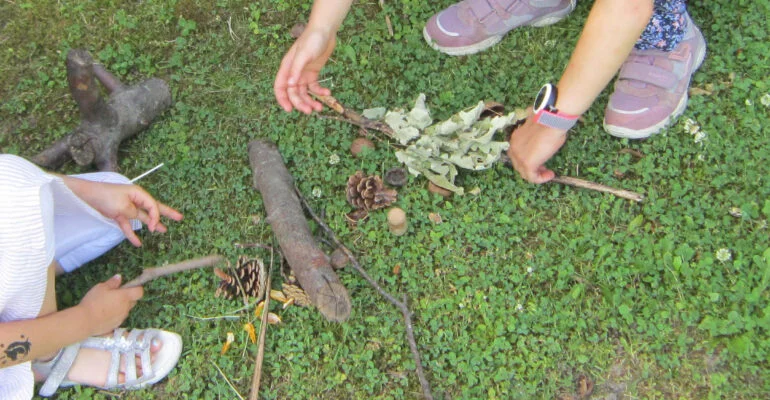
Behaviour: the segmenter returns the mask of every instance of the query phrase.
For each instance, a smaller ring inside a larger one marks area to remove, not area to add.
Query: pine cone
[[[283,263],[281,270],[281,274],[284,280],[282,287],[282,291],[287,298],[294,298],[294,304],[300,306],[304,307],[312,305],[309,297],[301,286],[287,263]]]
[[[372,210],[376,210],[386,207],[396,200],[397,194],[396,190],[384,187],[382,180],[379,176],[375,175],[369,176],[364,175],[362,171],[357,171],[355,174],[349,177],[347,188],[347,201],[357,209]]]
[[[312,304],[309,297],[305,291],[297,284],[291,284],[284,282],[282,286],[282,290],[284,294],[287,298],[294,299],[294,304],[300,306],[304,307],[309,306]]]
[[[215,294],[216,297],[222,296],[227,299],[242,297],[245,292],[245,296],[260,298],[264,297],[266,289],[266,281],[267,275],[265,267],[261,260],[257,259],[250,259],[240,255],[235,269],[227,272],[223,271],[219,268],[215,268],[214,272],[221,280]]]

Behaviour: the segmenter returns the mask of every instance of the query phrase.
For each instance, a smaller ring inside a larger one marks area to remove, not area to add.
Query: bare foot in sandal
[[[129,332],[119,328],[111,336],[93,337],[63,349],[53,360],[42,363],[32,363],[37,376],[46,380],[40,391],[40,396],[50,396],[60,387],[79,385],[91,386],[104,389],[138,389],[152,384],[164,378],[177,363],[181,350],[181,338],[176,333],[150,329],[146,330],[136,329]],[[133,358],[133,362],[126,362]]]

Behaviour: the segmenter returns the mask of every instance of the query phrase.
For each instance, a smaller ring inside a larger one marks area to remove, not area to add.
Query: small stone
[[[295,24],[292,28],[290,32],[292,38],[296,39],[300,37],[304,31],[306,27],[306,23],[299,23]]]
[[[330,257],[330,263],[334,269],[339,269],[343,268],[349,263],[349,259],[347,255],[341,248],[336,248],[333,252]]]
[[[389,229],[393,235],[400,236],[406,233],[408,226],[405,211],[397,207],[394,207],[389,210],[387,214],[387,218]]]
[[[354,157],[358,157],[364,150],[366,148],[373,150],[375,147],[374,143],[370,140],[366,138],[360,137],[353,140],[350,150]]]
[[[453,192],[437,185],[432,182],[429,182],[428,186],[428,190],[429,192],[437,194],[443,197],[450,197],[453,193]]]

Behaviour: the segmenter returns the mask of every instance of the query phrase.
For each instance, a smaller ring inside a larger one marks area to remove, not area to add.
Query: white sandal
[[[41,375],[47,377],[39,392],[40,396],[47,397],[52,396],[59,387],[69,387],[81,384],[65,379],[81,347],[107,351],[111,352],[111,361],[105,386],[94,386],[102,389],[109,390],[114,389],[133,390],[142,388],[153,384],[164,378],[175,366],[180,356],[182,348],[182,341],[179,335],[171,332],[154,329],[132,329],[128,336],[124,336],[126,329],[116,328],[112,337],[94,337],[88,338],[83,341],[64,348],[50,361],[33,363],[33,368]],[[136,361],[130,362],[126,362],[125,383],[118,383],[121,356],[130,361],[134,361],[137,355],[141,358],[142,377],[137,377]],[[155,353],[155,360],[151,363],[151,344],[153,339],[159,340],[162,344],[161,349]]]

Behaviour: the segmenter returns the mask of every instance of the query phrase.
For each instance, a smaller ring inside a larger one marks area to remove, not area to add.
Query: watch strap
[[[544,109],[542,109],[536,113],[533,120],[538,124],[566,131],[572,128],[576,123],[579,117],[559,112],[554,112]]]

